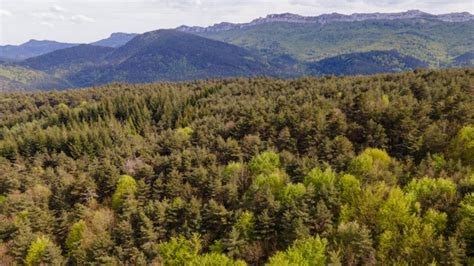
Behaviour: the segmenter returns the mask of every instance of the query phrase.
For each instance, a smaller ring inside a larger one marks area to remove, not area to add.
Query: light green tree
[[[367,148],[360,154],[352,160],[349,166],[349,172],[366,182],[383,181],[389,184],[397,184],[397,176],[394,172],[396,164],[395,160],[390,157],[386,151],[380,149],[372,148]]]
[[[115,210],[121,207],[123,203],[123,199],[128,196],[133,196],[137,190],[137,184],[134,178],[130,176],[126,175],[124,175],[119,178],[116,188],[116,189],[112,197],[112,206]]]
[[[223,254],[211,253],[206,253],[208,254],[201,255],[196,257],[189,262],[184,265],[197,266],[245,266],[247,265],[244,261],[238,260],[235,261],[231,259]]]
[[[61,265],[63,260],[61,253],[60,248],[56,245],[46,236],[40,236],[31,244],[27,252],[25,260],[25,265]]]
[[[461,160],[469,165],[474,166],[474,126],[469,125],[460,129],[458,133],[455,138],[451,142],[451,156],[457,159]]]
[[[265,174],[268,175],[280,168],[280,158],[278,154],[272,151],[267,151],[258,155],[251,160],[249,164],[249,167],[252,173],[255,175]]]
[[[299,265],[314,266],[319,266],[326,265],[326,249],[328,242],[325,238],[321,238],[318,236],[310,237],[306,239],[297,240],[284,252],[280,251],[276,253],[273,257],[271,257],[266,265],[269,266]]]
[[[182,236],[177,237],[173,237],[167,242],[160,243],[158,246],[160,256],[164,265],[185,265],[190,262],[198,258],[200,252],[202,247],[201,242],[198,235],[194,234],[189,240]]]

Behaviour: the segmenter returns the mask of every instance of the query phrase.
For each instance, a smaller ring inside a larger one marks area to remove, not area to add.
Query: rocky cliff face
[[[266,18],[259,18],[247,23],[236,24],[224,22],[207,27],[199,27],[181,26],[176,29],[180,31],[194,33],[208,33],[232,30],[268,23],[282,22],[291,23],[304,23],[323,24],[335,22],[352,22],[370,20],[398,20],[421,19],[429,19],[447,22],[463,22],[471,20],[474,20],[474,15],[467,12],[459,13],[453,13],[438,15],[434,15],[416,10],[409,10],[409,11],[397,13],[355,13],[351,15],[338,14],[338,13],[325,14],[317,16],[303,16],[289,13],[268,15]]]

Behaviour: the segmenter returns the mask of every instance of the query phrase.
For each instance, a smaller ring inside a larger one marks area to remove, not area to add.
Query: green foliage
[[[39,264],[41,261],[43,257],[45,251],[47,247],[50,243],[50,239],[44,237],[43,238],[39,238],[35,241],[33,242],[28,250],[28,251],[27,255],[25,259],[25,263],[28,265]]]
[[[66,247],[69,251],[76,249],[84,237],[84,232],[86,229],[86,223],[82,220],[79,221],[73,224],[70,230],[65,243]]]
[[[466,195],[460,204],[460,210],[459,210],[461,217],[461,221],[459,225],[458,230],[459,235],[463,238],[466,244],[466,248],[467,254],[471,259],[474,255],[474,196],[474,192]]]
[[[27,253],[25,260],[25,265],[40,265],[44,264],[55,265],[61,265],[62,258],[58,249],[54,244],[49,238],[45,236],[41,236],[36,239],[30,246]]]
[[[255,218],[253,213],[249,211],[244,211],[239,217],[234,226],[243,236],[244,238],[249,239],[253,236],[255,228]]]
[[[249,164],[249,167],[251,171],[254,175],[258,175],[262,174],[269,175],[273,173],[275,171],[280,168],[280,158],[278,154],[274,152],[270,151],[267,151],[260,154],[251,160]]]
[[[116,189],[112,197],[112,207],[116,209],[120,208],[122,206],[124,198],[128,196],[133,196],[134,194],[137,190],[137,185],[135,180],[132,176],[124,175],[119,178],[119,179],[117,183]]]
[[[302,197],[306,194],[306,188],[303,183],[292,184],[294,183],[289,183],[282,189],[280,197],[282,202],[286,203],[290,203]]]
[[[284,252],[279,252],[269,259],[269,261],[266,265],[308,265],[326,265],[326,249],[328,242],[325,238],[321,238],[318,236],[301,240],[297,240]]]
[[[224,171],[223,174],[224,178],[230,179],[231,178],[239,175],[242,174],[243,169],[243,165],[240,163],[235,162],[231,162],[226,166]]]
[[[451,141],[452,156],[453,158],[460,159],[469,164],[474,166],[474,127],[469,125],[461,128],[455,138]]]
[[[336,246],[342,253],[342,260],[345,265],[357,265],[362,264],[367,265],[371,265],[375,264],[375,250],[373,246],[372,240],[370,237],[370,231],[364,226],[359,225],[357,222],[350,222],[348,223],[341,223],[338,227],[336,233]]]
[[[450,180],[441,178],[436,179],[432,179],[427,177],[424,177],[420,179],[414,179],[405,187],[405,191],[410,195],[414,197],[414,200],[418,201],[426,208],[432,208],[440,210],[446,210],[450,205],[456,201],[457,193],[456,188],[456,184]]]
[[[367,148],[360,154],[352,160],[349,166],[349,171],[358,177],[362,178],[366,181],[382,180],[390,184],[393,184],[397,182],[397,178],[392,171],[394,163],[392,159],[386,151],[380,149],[372,148]]]
[[[334,186],[336,179],[336,174],[331,168],[327,168],[323,171],[319,168],[313,168],[308,174],[305,178],[304,181],[305,185],[307,185],[312,184],[315,188],[317,190],[323,190],[328,189]]]
[[[281,191],[285,185],[286,181],[287,178],[285,174],[280,171],[278,171],[268,174],[261,174],[256,177],[252,185],[255,191],[256,190],[268,189],[274,193]]]
[[[199,259],[199,253],[201,249],[201,243],[198,235],[194,234],[191,239],[187,240],[184,236],[175,237],[171,238],[168,242],[163,242],[158,245],[159,253],[163,263],[166,265],[185,265],[191,261]]]
[[[455,140],[461,131],[474,123],[472,84],[474,72],[469,69],[438,71],[422,70],[396,75],[311,78],[284,80],[263,78],[197,81],[193,82],[133,85],[117,84],[82,90],[27,94],[15,93],[0,95],[0,139],[0,256],[6,264],[25,264],[27,257],[34,264],[54,264],[59,261],[80,265],[103,265],[188,264],[193,260],[201,264],[237,264],[262,265],[266,263],[285,264],[322,262],[337,265],[386,265],[471,264],[474,260],[472,211],[474,182],[471,162],[456,152],[468,142]],[[388,96],[390,104],[384,104],[384,95]],[[310,236],[320,235],[320,243]]]
[[[423,219],[426,224],[431,224],[436,230],[439,234],[443,234],[443,233],[446,228],[448,220],[448,217],[446,213],[437,211],[432,209],[429,209],[426,213]]]
[[[179,134],[181,134],[189,138],[189,136],[190,138],[193,132],[193,129],[189,127],[185,127],[183,128],[179,128],[175,131]]]
[[[229,266],[243,266],[247,265],[246,263],[240,260],[235,261],[222,254],[210,253],[208,254],[202,255],[197,257],[185,264],[186,265],[201,266],[199,265],[210,266],[222,266],[220,265]]]
[[[340,178],[339,185],[341,193],[341,199],[343,203],[355,203],[358,197],[361,193],[361,186],[360,181],[354,176],[349,174],[345,174]]]

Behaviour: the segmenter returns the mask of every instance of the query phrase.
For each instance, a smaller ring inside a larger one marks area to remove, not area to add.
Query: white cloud
[[[56,13],[63,13],[67,10],[66,9],[60,6],[55,4],[56,5],[54,5],[50,7],[50,11]]]
[[[54,24],[53,23],[42,21],[44,22],[40,22],[40,25],[51,28],[55,27],[54,26]]]
[[[145,0],[145,3],[150,3],[154,5],[162,6],[166,7],[179,9],[197,7],[201,6],[203,4],[202,0]]]
[[[312,7],[316,8],[320,11],[327,12],[361,13],[378,12],[396,12],[405,11],[411,9],[419,9],[426,12],[438,14],[443,13],[467,11],[472,12],[474,7],[472,0],[393,0],[288,0],[289,5],[303,7]]]
[[[50,39],[68,42],[89,42],[108,36],[111,32],[122,31],[138,33],[163,28],[173,28],[183,24],[201,26],[206,26],[225,21],[237,23],[247,22],[259,17],[263,17],[269,14],[289,12],[307,16],[314,16],[322,14],[335,12],[344,14],[378,12],[398,12],[414,9],[436,14],[466,11],[474,13],[474,0],[0,0],[0,20],[10,20],[17,17],[22,17],[14,22],[15,27],[1,27],[0,44],[21,43],[32,38],[43,39]],[[95,19],[93,32],[87,26]],[[47,27],[54,26],[53,30]]]
[[[0,17],[5,16],[12,16],[12,14],[9,10],[1,9],[0,10]]]
[[[65,19],[64,15],[60,14],[58,14],[50,12],[41,12],[37,13],[34,13],[33,15],[43,21],[64,21]]]
[[[288,2],[293,5],[297,5],[310,6],[315,6],[317,2],[316,1],[306,0],[289,0]]]
[[[93,22],[96,21],[92,18],[88,17],[84,15],[79,14],[71,17],[70,18],[71,21],[78,24],[90,22]]]
[[[415,1],[411,0],[288,0],[289,3],[293,5],[314,6],[323,6],[340,5],[342,6],[347,4],[351,5],[352,4],[357,4],[380,5],[390,5],[394,6],[403,5],[407,3],[412,3]]]

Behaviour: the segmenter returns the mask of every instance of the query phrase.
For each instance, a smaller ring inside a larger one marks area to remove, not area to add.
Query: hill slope
[[[461,67],[474,67],[474,51],[472,51],[460,55],[453,59],[453,60],[450,66]]]
[[[455,13],[450,16],[446,15],[442,19],[431,16],[412,17],[408,16],[392,19],[381,14],[375,20],[372,15],[362,19],[353,18],[347,21],[340,19],[321,18],[313,22],[305,22],[306,17],[299,16],[295,19],[288,15],[275,15],[243,25],[237,24],[221,24],[208,28],[179,27],[180,30],[191,32],[210,38],[234,44],[252,50],[257,50],[269,56],[289,55],[299,60],[308,61],[315,61],[342,54],[357,52],[365,52],[375,50],[389,50],[396,49],[401,53],[427,62],[434,67],[445,64],[449,64],[454,58],[464,53],[474,50],[474,22],[471,15],[466,15],[465,19],[456,19]]]
[[[238,76],[250,76],[270,74],[269,66],[264,63],[257,56],[242,48],[229,44],[204,38],[194,35],[171,30],[160,30],[139,35],[123,46],[107,54],[103,59],[107,63],[102,66],[86,69],[68,78],[75,84],[79,86],[101,84],[113,81],[125,81],[134,83],[149,82],[161,80],[168,80],[173,81]]]
[[[44,72],[21,67],[20,66],[5,64],[0,64],[0,92],[5,91],[16,91],[27,90],[25,91],[36,90],[61,89],[66,88],[71,86],[64,80],[55,77]]]
[[[308,70],[310,74],[317,75],[326,75],[330,74],[339,75],[363,75],[381,73],[393,73],[412,70],[418,68],[422,68],[427,67],[427,64],[415,58],[408,56],[403,56],[394,50],[392,51],[373,51],[362,53],[356,53],[346,54],[324,59],[315,63],[308,64]]]
[[[43,55],[25,60],[20,64],[33,69],[50,72],[56,71],[65,72],[71,72],[89,65],[101,63],[103,57],[114,50],[114,48],[89,45],[84,44],[69,48],[59,50]]]

